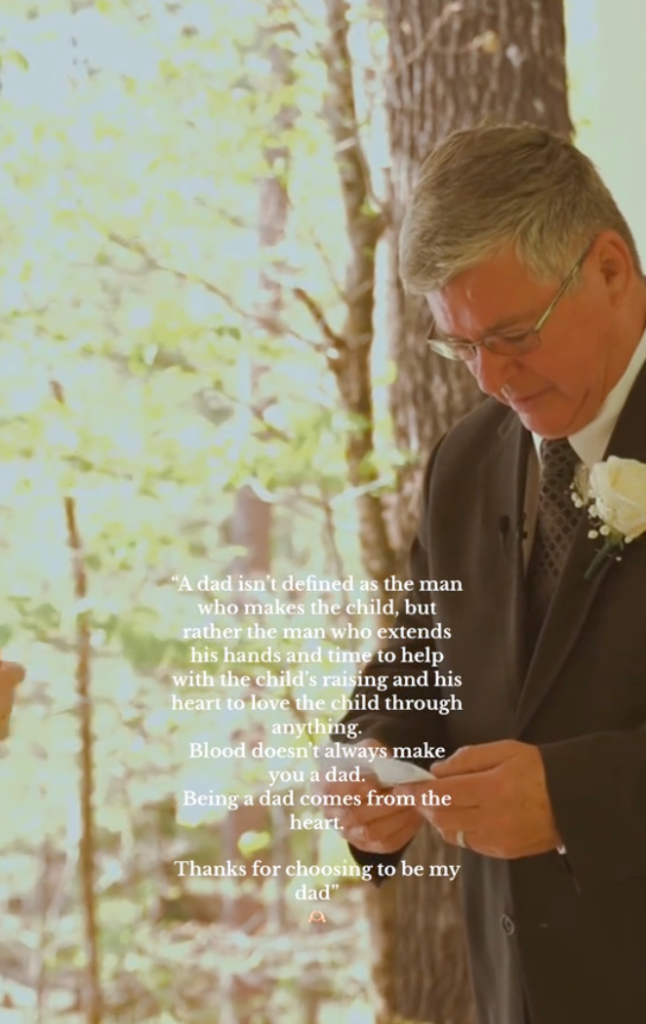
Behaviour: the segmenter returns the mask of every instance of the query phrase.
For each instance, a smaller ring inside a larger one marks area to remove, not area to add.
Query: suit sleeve
[[[394,692],[393,678],[405,671],[406,675],[423,671],[428,667],[425,661],[401,664],[401,652],[404,645],[408,651],[424,650],[433,642],[426,639],[395,639],[381,647],[398,655],[392,662],[379,661],[376,654],[362,670],[362,676],[385,676],[384,689],[376,692],[374,686],[367,686],[359,679],[353,691],[353,697],[363,689],[371,693],[379,692],[380,709],[373,711],[349,710],[341,721],[347,723],[354,721],[361,733],[353,743],[370,737],[390,747],[423,745],[425,741],[434,746],[444,747],[448,756],[446,730],[438,714],[416,710],[385,710],[385,698]],[[428,495],[432,468],[442,438],[431,455],[424,475],[422,493],[422,508],[419,528],[411,548],[409,560],[409,577],[418,585],[420,580],[430,578],[429,556],[425,539]],[[359,865],[397,864],[409,844],[390,854],[376,854],[362,851],[349,844],[350,852]],[[429,617],[406,614],[400,611],[397,617],[398,626],[417,627],[429,625]],[[429,768],[432,761],[426,759],[413,759],[420,767]],[[387,879],[376,877],[372,880],[378,885]],[[415,600],[417,587],[407,595]],[[420,594],[419,601],[423,603],[426,599]],[[334,739],[341,740],[340,735],[335,734]]]
[[[621,881],[646,873],[646,723],[636,730],[601,733],[540,745],[553,814],[567,853],[568,862],[578,888],[581,892],[598,885]]]
[[[434,643],[428,639],[397,639],[384,643],[380,650],[394,652],[395,658],[388,662],[380,661],[376,653],[362,670],[361,677],[354,686],[352,698],[363,691],[379,695],[379,709],[374,711],[349,710],[341,720],[345,723],[355,722],[360,732],[358,739],[373,738],[391,747],[420,745],[426,740],[433,746],[444,746],[445,730],[436,713],[416,710],[387,710],[385,706],[387,697],[398,691],[393,688],[393,678],[404,673],[408,675],[421,673],[429,667],[426,661],[401,663],[402,648],[412,653],[425,650]],[[409,557],[409,576],[416,584],[415,590],[406,593],[416,604],[423,603],[428,599],[418,591],[420,580],[430,578],[429,556],[425,540],[429,483],[433,464],[442,440],[433,451],[425,471],[422,490],[422,508],[419,528],[412,544]],[[429,627],[429,617],[415,614],[406,614],[400,610],[397,615],[397,625],[408,628]],[[362,680],[364,676],[381,676],[384,681],[380,690]],[[431,761],[417,758],[416,763],[428,770]]]

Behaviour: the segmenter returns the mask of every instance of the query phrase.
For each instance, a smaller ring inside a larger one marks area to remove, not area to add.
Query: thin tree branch
[[[86,965],[85,1008],[87,1024],[101,1024],[103,1011],[99,958],[95,884],[95,829],[93,803],[94,783],[94,751],[92,727],[92,707],[90,697],[91,663],[91,637],[87,614],[82,605],[88,595],[88,579],[81,537],[77,521],[75,499],[65,495],[63,500],[68,542],[72,555],[72,572],[75,597],[80,606],[77,616],[77,658],[76,679],[81,741],[80,763],[81,775],[81,834],[79,843],[82,898],[84,913]],[[63,389],[58,381],[51,379],[50,384],[55,400],[62,406],[66,405]]]
[[[226,292],[211,281],[199,275],[190,274],[177,268],[162,263],[138,240],[128,238],[116,232],[109,232],[107,238],[112,243],[139,256],[143,261],[145,271],[167,273],[179,280],[202,287],[208,292],[218,297],[233,312],[242,319],[256,324],[271,334],[292,338],[315,350],[320,349],[320,345],[316,340],[302,336],[280,317],[269,312],[242,307]]]
[[[303,291],[297,296],[306,305],[330,347],[327,352],[328,364],[335,375],[344,411],[351,416],[346,438],[346,457],[350,486],[356,490],[362,560],[370,577],[382,583],[394,571],[395,555],[388,533],[384,504],[379,494],[374,492],[377,475],[374,454],[374,416],[371,373],[371,350],[374,333],[375,254],[387,219],[375,210],[367,157],[362,147],[355,103],[353,71],[349,42],[349,8],[347,0],[326,0],[328,40],[324,50],[328,82],[328,95],[325,112],[337,154],[337,163],[351,253],[347,264],[344,291],[346,295],[345,316],[341,334],[333,331],[319,304]]]
[[[345,351],[347,344],[344,338],[337,334],[330,325],[319,303],[308,292],[301,288],[294,288],[293,293],[294,297],[306,307],[314,320],[325,339],[339,352]]]
[[[278,318],[268,314],[249,311],[241,306],[228,294],[211,281],[199,275],[188,274],[178,268],[169,266],[162,263],[152,255],[148,249],[138,240],[127,238],[115,232],[109,232],[107,237],[110,242],[138,255],[144,261],[147,270],[166,273],[170,274],[178,279],[191,284],[197,284],[202,287],[208,292],[218,297],[234,312],[242,318],[254,321],[269,331],[282,335],[291,333],[289,326]]]

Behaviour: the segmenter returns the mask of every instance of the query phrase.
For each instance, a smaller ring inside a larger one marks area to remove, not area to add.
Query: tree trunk
[[[317,299],[299,288],[294,294],[310,311],[326,343],[328,367],[335,377],[342,409],[353,418],[346,434],[345,452],[349,483],[355,489],[362,562],[368,576],[381,584],[395,571],[395,558],[389,536],[384,504],[377,489],[378,475],[374,460],[374,413],[371,374],[371,352],[374,332],[375,256],[378,243],[384,232],[385,220],[373,197],[369,165],[362,145],[355,103],[353,69],[348,37],[350,20],[348,0],[324,0],[329,33],[323,55],[326,66],[328,87],[324,113],[336,149],[339,180],[351,253],[345,269],[344,292],[345,315],[340,333],[333,332]]]
[[[258,209],[258,246],[263,255],[271,258],[269,270],[260,270],[255,303],[260,317],[280,317],[283,305],[283,292],[279,280],[281,263],[274,253],[284,239],[289,210],[287,186],[290,153],[286,137],[295,124],[297,112],[293,106],[282,104],[275,115],[270,138],[264,149],[267,171],[259,180]],[[250,483],[238,489],[230,528],[230,539],[241,551],[230,567],[233,575],[264,580],[272,571],[272,507]],[[264,831],[274,825],[272,846],[263,852],[267,861],[282,864],[285,859],[285,839],[279,815],[257,805],[239,809],[224,822],[225,858],[240,860],[238,842],[243,832]],[[266,913],[266,926],[278,933],[288,925],[284,889],[275,888],[269,904],[263,896],[261,883],[253,895],[235,893],[225,900],[220,921],[234,931],[242,927],[253,914]],[[269,63],[271,88],[278,91],[292,84],[291,55],[281,28],[280,5],[272,3],[267,12],[267,22],[259,31],[256,51]],[[222,1024],[251,1024],[258,1001],[263,999],[262,989],[255,980],[238,977],[227,981],[222,991],[220,1014]],[[240,378],[245,381],[244,394],[250,415],[243,416],[250,432],[263,413],[263,376],[271,369],[260,360],[240,351]],[[249,862],[256,854],[248,854]]]
[[[398,521],[399,548],[404,552],[416,523],[420,473],[429,452],[442,434],[481,399],[466,368],[435,356],[425,343],[425,321],[420,301],[405,298],[396,278],[396,242],[404,208],[423,158],[451,131],[471,126],[486,118],[507,122],[530,121],[569,137],[572,130],[567,101],[562,0],[383,0],[390,44],[390,59],[387,80],[387,111],[391,152],[391,250],[393,254],[390,338],[398,372],[391,396],[397,444],[415,457],[400,478]],[[380,889],[377,904],[381,937],[379,976],[386,1008],[385,1019],[402,1018],[439,1024],[472,1024],[475,1018],[468,982],[458,886],[437,878],[397,878]],[[426,827],[406,853],[407,861],[426,865],[456,861],[455,851],[445,848],[432,830]]]

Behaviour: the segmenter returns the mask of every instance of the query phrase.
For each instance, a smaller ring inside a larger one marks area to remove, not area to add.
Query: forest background
[[[0,362],[4,387],[0,421],[0,545],[3,551],[1,648],[28,667],[9,739],[1,748],[0,925],[0,1024],[269,1024],[367,1024],[406,1020],[466,1024],[472,1021],[456,890],[411,878],[382,888],[347,882],[329,906],[326,930],[312,930],[290,887],[276,882],[177,879],[174,859],[333,863],[346,857],[335,835],[290,833],[282,810],[189,813],[176,799],[188,778],[185,752],[196,721],[170,712],[171,675],[187,663],[181,628],[193,624],[191,606],[171,582],[172,574],[361,576],[381,583],[392,572],[403,574],[422,464],[436,437],[479,399],[459,369],[440,364],[424,346],[423,318],[398,289],[394,253],[400,214],[422,156],[447,132],[487,117],[535,121],[572,136],[597,163],[631,222],[643,254],[646,241],[646,139],[638,109],[645,87],[646,6],[621,0],[509,0],[294,0],[3,0],[0,12]],[[208,721],[208,738],[216,745],[259,724],[247,710]],[[230,770],[220,788],[256,792],[265,780]],[[421,863],[446,856],[431,834],[417,844]]]

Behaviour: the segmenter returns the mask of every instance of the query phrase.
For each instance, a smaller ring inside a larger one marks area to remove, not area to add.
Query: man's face
[[[608,393],[620,377],[627,358],[617,338],[613,345],[614,305],[595,245],[575,282],[560,299],[540,333],[541,342],[532,352],[511,357],[492,354],[482,345],[466,363],[482,391],[514,409],[526,428],[550,439],[571,435],[593,420]],[[516,334],[535,325],[554,298],[562,281],[558,280],[548,284],[534,280],[511,249],[457,275],[442,289],[426,296],[440,335],[477,343],[490,334]]]

